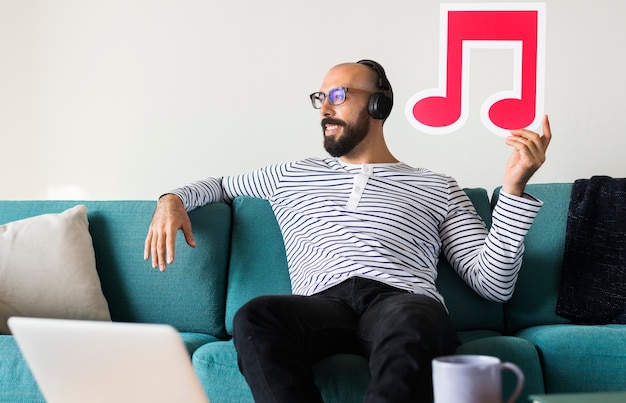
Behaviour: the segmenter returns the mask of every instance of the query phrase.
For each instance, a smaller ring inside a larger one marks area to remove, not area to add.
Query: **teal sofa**
[[[257,295],[291,293],[282,238],[269,204],[265,201],[252,198],[237,198],[232,205],[216,204],[197,209],[190,214],[198,248],[192,249],[185,244],[182,235],[178,236],[176,260],[164,274],[154,270],[143,259],[143,242],[156,203],[149,201],[0,201],[0,224],[40,214],[60,212],[77,204],[86,204],[101,285],[114,321],[153,323],[167,323],[178,329],[188,349],[194,367],[211,402],[252,402],[252,396],[236,365],[236,353],[230,337],[233,317],[239,306]],[[520,402],[525,402],[529,394],[626,390],[626,325],[585,326],[573,324],[555,314],[563,257],[567,212],[572,184],[538,184],[528,186],[529,192],[545,202],[526,239],[526,255],[515,293],[510,302],[503,304],[485,301],[476,295],[465,285],[444,260],[440,261],[438,283],[463,344],[456,353],[493,355],[517,364],[525,372],[526,382]],[[359,356],[345,354],[330,357],[316,364],[316,380],[327,402],[359,402],[369,381],[367,360]],[[0,402],[43,402],[42,397],[11,335],[1,335],[0,340]],[[492,204],[498,196],[497,189],[490,199],[485,189],[465,189],[478,211],[489,226]],[[505,395],[513,389],[513,379],[505,376]]]

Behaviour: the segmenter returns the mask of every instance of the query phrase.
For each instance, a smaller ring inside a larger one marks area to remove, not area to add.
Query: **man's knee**
[[[233,335],[240,333],[248,333],[249,330],[260,324],[266,324],[270,318],[269,316],[273,316],[278,311],[274,308],[275,302],[275,296],[261,296],[252,299],[243,305],[236,313],[233,319]]]

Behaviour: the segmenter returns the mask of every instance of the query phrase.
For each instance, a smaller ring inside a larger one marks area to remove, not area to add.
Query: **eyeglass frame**
[[[343,104],[346,100],[348,92],[359,93],[372,94],[376,92],[374,91],[355,88],[343,87],[336,87],[329,90],[328,94],[320,91],[312,93],[309,96],[314,109],[321,109],[324,102],[328,99],[328,101],[331,105],[336,106]],[[338,103],[334,103],[330,101],[329,94],[334,91],[338,90],[340,89],[344,91],[344,96],[342,101]],[[316,100],[320,100],[319,107],[316,106]]]

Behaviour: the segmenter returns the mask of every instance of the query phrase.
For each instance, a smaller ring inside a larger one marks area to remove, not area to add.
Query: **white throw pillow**
[[[58,214],[47,214],[12,222],[0,226],[0,334],[10,334],[7,324],[7,319],[12,316],[20,316],[94,320],[111,320],[107,302],[102,292],[100,281],[96,269],[92,239],[88,229],[87,208],[83,205],[79,205]]]

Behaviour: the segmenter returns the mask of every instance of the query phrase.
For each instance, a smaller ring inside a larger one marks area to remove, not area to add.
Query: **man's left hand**
[[[543,135],[526,129],[513,130],[510,135],[506,140],[506,144],[513,147],[514,149],[507,163],[502,190],[510,194],[518,196],[522,196],[527,183],[532,176],[544,162],[546,158],[546,151],[552,138],[548,116],[544,114],[542,126],[543,130]]]

